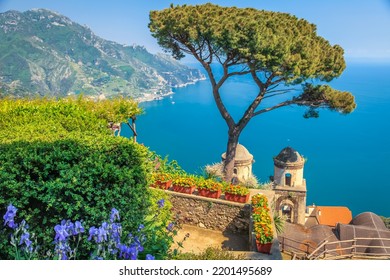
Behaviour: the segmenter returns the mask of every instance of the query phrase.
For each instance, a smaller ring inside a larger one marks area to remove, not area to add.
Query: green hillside
[[[82,93],[86,95],[101,95],[110,96],[119,95],[135,97],[141,97],[147,94],[164,94],[170,91],[172,87],[178,86],[201,78],[201,73],[197,70],[191,69],[164,55],[153,55],[142,46],[126,46],[110,41],[105,40],[95,35],[89,28],[80,25],[57,13],[42,9],[37,9],[24,12],[10,11],[0,14],[0,95],[13,95],[17,96],[38,95],[46,95],[63,96]]]

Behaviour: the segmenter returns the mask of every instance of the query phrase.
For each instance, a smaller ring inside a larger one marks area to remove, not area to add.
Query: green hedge
[[[100,224],[103,220],[107,220],[107,215],[114,206],[120,212],[124,232],[132,232],[141,224],[151,203],[150,193],[148,189],[148,180],[152,165],[149,159],[150,153],[147,148],[125,138],[112,136],[107,128],[107,118],[114,119],[125,112],[128,107],[122,105],[116,113],[118,106],[110,108],[110,101],[106,101],[104,105],[85,100],[39,100],[0,100],[0,213],[2,217],[8,204],[11,203],[19,209],[18,217],[25,219],[38,239],[42,254],[47,250],[53,248],[54,226],[64,219],[83,220],[86,229]],[[9,254],[5,248],[9,247],[9,232],[0,225],[0,259],[9,258]],[[86,244],[81,250],[85,255],[89,248]],[[113,100],[111,105],[121,103]],[[103,114],[104,108],[108,110]]]

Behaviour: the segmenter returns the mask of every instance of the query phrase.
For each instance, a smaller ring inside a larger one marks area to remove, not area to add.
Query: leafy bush
[[[167,156],[163,158],[159,155],[154,152],[151,152],[150,156],[150,160],[153,161],[155,171],[161,173],[178,174],[185,175],[186,173],[181,167],[178,163],[178,162],[174,160],[170,161],[169,160]]]
[[[103,219],[103,215],[113,207],[117,208],[127,220],[123,221],[124,229],[129,230],[142,222],[146,209],[150,206],[147,188],[148,168],[146,162],[146,149],[124,138],[108,137],[85,137],[74,139],[59,140],[51,143],[39,142],[16,142],[9,144],[0,144],[0,161],[2,165],[0,171],[0,205],[4,206],[10,203],[21,209],[21,215],[31,226],[43,230],[37,233],[37,237],[46,243],[51,239],[49,232],[59,220],[67,218],[74,220],[84,219],[87,225],[95,224]]]
[[[139,255],[145,258],[144,254],[147,252],[157,258],[155,259],[170,259],[172,254],[171,247],[174,241],[174,237],[177,233],[179,226],[176,221],[176,217],[172,217],[172,210],[171,212],[172,205],[169,199],[169,195],[164,191],[156,189],[150,189],[151,195],[151,205],[147,212],[149,213],[144,220],[145,227],[144,231],[147,242],[144,245],[145,251]]]
[[[149,157],[150,153],[144,146],[136,144],[125,138],[113,137],[107,127],[109,121],[123,121],[126,115],[130,117],[140,112],[135,103],[124,99],[108,100],[99,102],[81,98],[56,100],[48,99],[20,100],[0,99],[0,206],[3,210],[10,202],[20,209],[20,215],[32,227],[36,230],[36,238],[40,244],[51,244],[53,227],[62,219],[82,220],[86,227],[96,224],[105,218],[104,215],[113,207],[119,210],[126,219],[122,222],[123,229],[130,232],[143,223],[147,210],[151,204],[148,180],[152,167]],[[7,238],[5,232],[0,230],[0,258],[8,258],[9,254],[5,248]],[[85,255],[88,250],[87,246],[79,249]],[[45,245],[40,249],[42,254],[48,249]]]

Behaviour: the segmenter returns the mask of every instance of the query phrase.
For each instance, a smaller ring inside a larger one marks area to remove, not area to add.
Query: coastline
[[[161,94],[156,94],[148,93],[144,94],[144,96],[137,98],[135,98],[135,101],[139,103],[154,101],[161,100],[169,96],[174,94],[173,90],[169,91],[169,92]],[[206,80],[206,77],[200,77],[202,78],[192,80],[192,81],[174,86],[171,86],[171,89],[176,88],[181,88],[186,87],[186,86],[195,84],[200,81]]]

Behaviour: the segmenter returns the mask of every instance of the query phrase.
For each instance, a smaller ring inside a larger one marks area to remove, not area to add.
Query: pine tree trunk
[[[233,176],[234,178],[234,168],[235,160],[236,148],[237,146],[240,133],[236,131],[232,133],[229,133],[229,135],[226,153],[226,158],[224,162],[224,167],[225,181],[228,182],[232,182]]]

